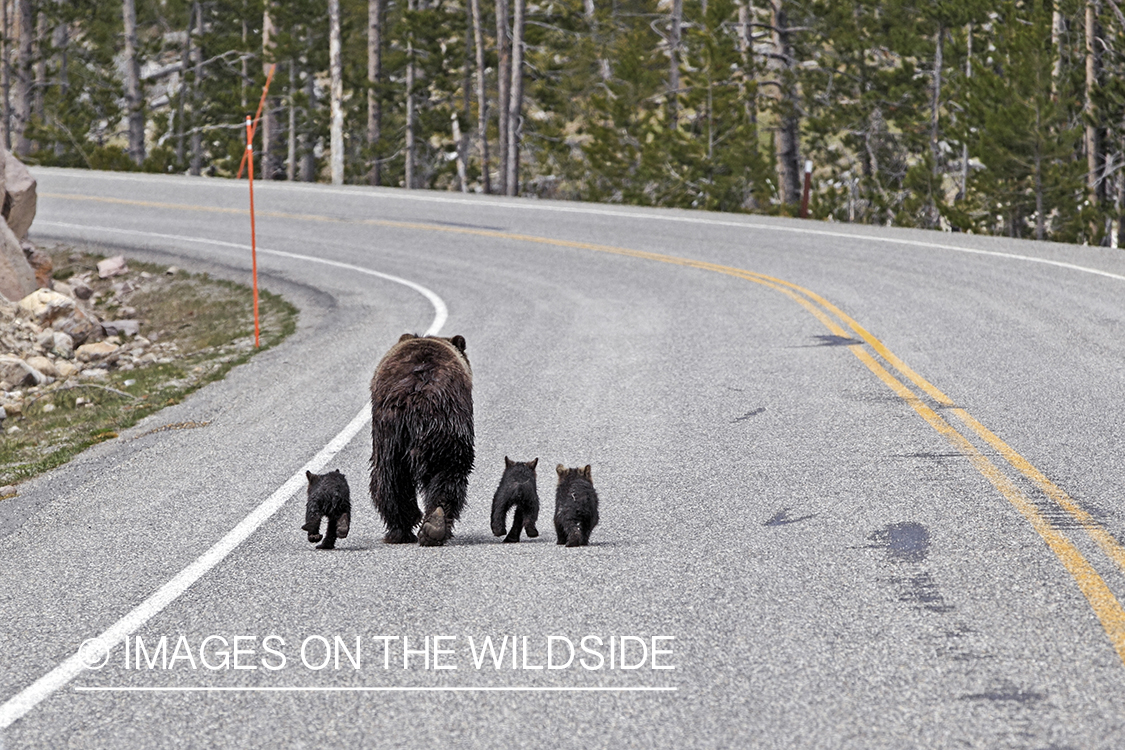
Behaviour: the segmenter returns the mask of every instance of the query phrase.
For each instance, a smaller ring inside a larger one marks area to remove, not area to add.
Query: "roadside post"
[[[248,166],[249,190],[249,205],[251,232],[253,305],[255,336],[255,348],[260,348],[259,300],[256,257],[256,233],[253,188],[253,139],[276,67],[275,63],[271,64],[255,116],[252,118],[248,115],[246,119],[246,130],[247,146],[240,164],[237,179],[241,179],[243,169]]]
[[[251,117],[247,114],[246,123],[247,144],[244,159],[248,163],[249,191],[249,207],[251,234],[253,291],[253,306],[255,333],[255,348],[260,348],[260,336],[256,249],[256,235],[253,184],[254,167],[253,162],[253,138],[254,130]]]
[[[801,204],[799,214],[799,218],[807,218],[808,214],[808,207],[811,185],[811,177],[813,166],[813,162],[806,159],[804,171],[804,180]]]

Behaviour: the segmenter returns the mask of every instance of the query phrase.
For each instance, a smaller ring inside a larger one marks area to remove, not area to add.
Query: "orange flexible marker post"
[[[276,64],[271,64],[255,116],[254,117],[252,126],[248,125],[249,131],[249,135],[248,142],[253,140],[253,137],[256,132],[256,126],[259,121],[261,114],[276,67]],[[241,179],[243,169],[247,161],[247,155],[244,153],[236,179]]]
[[[251,119],[248,115],[246,121],[247,145],[244,160],[248,160],[249,164],[248,174],[249,178],[250,216],[252,247],[253,308],[255,331],[255,347],[260,349],[260,335],[256,251],[256,234],[253,189],[253,131]]]

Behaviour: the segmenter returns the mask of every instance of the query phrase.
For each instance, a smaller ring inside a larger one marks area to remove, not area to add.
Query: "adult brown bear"
[[[380,361],[371,383],[373,444],[370,486],[372,498],[387,527],[386,543],[411,543],[417,541],[423,546],[438,546],[450,538],[465,501],[468,476],[473,469],[474,455],[472,375],[462,335],[449,338],[404,334]],[[417,493],[423,498],[425,517],[418,508]],[[412,529],[423,520],[417,537]]]

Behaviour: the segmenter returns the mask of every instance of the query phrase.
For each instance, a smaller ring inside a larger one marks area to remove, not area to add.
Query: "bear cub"
[[[587,465],[583,468],[567,468],[560,464],[556,468],[558,476],[554,522],[557,535],[557,544],[569,547],[584,546],[588,544],[590,533],[599,521],[598,508],[599,500],[592,483],[591,466]]]
[[[317,545],[317,549],[334,549],[336,540],[346,538],[350,529],[350,490],[346,479],[340,471],[336,470],[325,474],[319,475],[306,471],[308,482],[308,495],[306,513],[306,522],[302,527],[308,534],[308,542],[319,542],[323,538],[319,531],[322,516],[327,516],[328,520],[326,532],[321,543]]]
[[[506,517],[510,508],[515,507],[511,529],[503,541],[507,543],[519,543],[521,530],[526,530],[528,538],[538,537],[539,533],[535,525],[537,520],[540,506],[536,485],[536,470],[538,457],[529,462],[514,462],[505,455],[505,470],[493,498],[491,527],[495,536],[505,535]]]

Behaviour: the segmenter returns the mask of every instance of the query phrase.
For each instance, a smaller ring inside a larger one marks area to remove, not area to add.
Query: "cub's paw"
[[[324,537],[319,533],[313,532],[308,534],[308,541],[311,543],[319,542]]]
[[[338,518],[337,525],[337,537],[341,539],[346,538],[350,530],[350,513],[344,513]]]
[[[529,538],[535,538],[539,536],[539,532],[534,524],[530,524],[525,525],[525,532]]]
[[[330,543],[326,540],[320,544],[315,547],[318,549],[325,549],[330,550],[335,548],[335,542]]]

